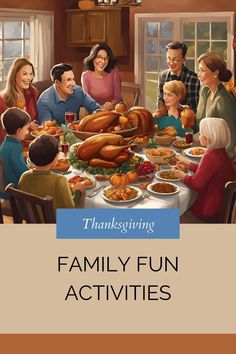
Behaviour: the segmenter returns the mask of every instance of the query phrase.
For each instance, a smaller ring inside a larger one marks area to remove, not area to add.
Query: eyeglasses
[[[168,63],[171,62],[175,64],[179,63],[183,58],[172,58],[174,59],[170,58],[167,57],[167,61]]]
[[[109,61],[109,57],[96,56],[96,59],[100,61],[103,61],[108,62]]]

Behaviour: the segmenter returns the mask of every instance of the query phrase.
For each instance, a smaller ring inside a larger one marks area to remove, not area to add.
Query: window
[[[20,57],[25,57],[30,58],[30,24],[29,20],[25,19],[20,20],[0,20],[0,81],[5,81],[7,76],[8,71],[11,65],[15,58]]]
[[[197,59],[199,55],[207,51],[212,51],[221,54],[227,63],[228,68],[233,72],[233,50],[231,44],[233,40],[234,15],[231,11],[224,13],[189,13],[167,14],[135,14],[135,52],[137,55],[135,58],[135,72],[136,82],[140,83],[142,90],[142,104],[151,111],[156,111],[156,103],[159,73],[167,68],[165,45],[174,40],[184,41],[188,48],[186,59],[186,66],[196,72],[198,71],[197,64]]]
[[[35,69],[35,81],[40,80],[48,79],[49,75],[49,72],[53,62],[53,39],[54,33],[53,16],[52,12],[46,11],[37,11],[37,15],[28,10],[8,9],[0,9],[0,89],[4,88],[8,71],[14,59],[23,56],[29,58],[33,64]]]

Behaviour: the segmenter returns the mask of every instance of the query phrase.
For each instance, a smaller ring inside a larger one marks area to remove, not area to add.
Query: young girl
[[[155,125],[156,123],[161,130],[172,125],[176,131],[176,135],[183,137],[185,137],[185,133],[188,131],[193,131],[187,127],[186,129],[182,127],[182,123],[180,117],[180,113],[182,109],[179,104],[184,97],[186,93],[186,87],[182,82],[177,80],[173,80],[165,83],[163,87],[163,93],[164,91],[163,97],[165,105],[159,109],[159,112],[162,111],[161,116],[155,118]]]
[[[203,221],[212,222],[216,222],[219,216],[224,194],[224,190],[226,182],[236,180],[236,172],[230,159],[225,149],[230,142],[231,136],[228,125],[224,119],[218,118],[205,118],[200,121],[200,132],[199,139],[202,146],[208,148],[198,165],[187,160],[181,156],[177,157],[178,161],[176,167],[176,173],[180,179],[184,181],[184,183],[197,192],[197,198],[191,209],[192,212],[195,216]],[[183,165],[189,168],[189,170],[194,172],[194,175],[189,175],[180,170]]]

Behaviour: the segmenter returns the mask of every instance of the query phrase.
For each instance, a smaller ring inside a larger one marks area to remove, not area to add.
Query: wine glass
[[[65,156],[67,156],[67,154],[69,151],[69,147],[70,147],[69,143],[65,142],[61,142],[61,149]]]
[[[73,123],[75,119],[76,115],[74,112],[65,112],[65,120],[67,124]]]

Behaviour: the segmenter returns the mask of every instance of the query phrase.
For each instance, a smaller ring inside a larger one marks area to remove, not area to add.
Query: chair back
[[[0,198],[4,199],[8,199],[8,197],[5,191],[6,184],[5,179],[5,175],[3,161],[0,156]]]
[[[235,223],[236,221],[236,181],[230,181],[232,182],[227,182],[225,186],[224,197],[221,213],[220,218],[220,223]]]
[[[3,216],[2,212],[1,201],[0,203],[0,224],[3,224]]]
[[[43,81],[39,81],[33,82],[32,86],[33,85],[38,91],[38,95],[40,96],[42,92],[43,92],[53,84],[54,83],[50,80],[41,80]]]
[[[13,184],[9,184],[6,188],[6,191],[9,196],[12,211],[12,215],[14,223],[22,223],[24,219],[26,223],[55,223],[55,215],[53,205],[53,199],[51,196],[41,197],[16,189]]]
[[[129,107],[137,106],[140,104],[140,100],[141,92],[140,85],[138,84],[127,82],[123,82],[122,80],[121,85],[121,94],[124,101]]]

